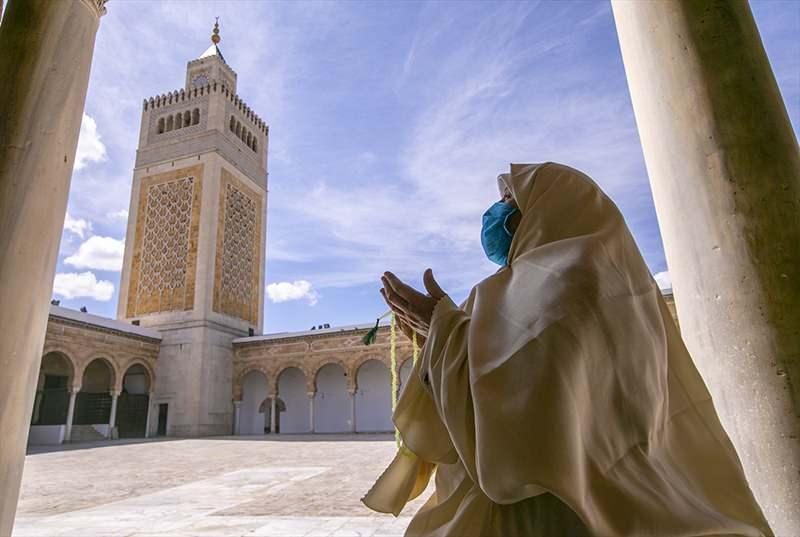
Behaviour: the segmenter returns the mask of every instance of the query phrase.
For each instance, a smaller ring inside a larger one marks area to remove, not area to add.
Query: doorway
[[[157,432],[157,436],[166,436],[167,428],[168,407],[168,403],[161,403],[158,407],[158,415]]]

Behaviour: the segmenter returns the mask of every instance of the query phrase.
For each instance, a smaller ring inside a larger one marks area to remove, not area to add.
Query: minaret
[[[268,127],[236,93],[236,74],[227,63],[219,48],[220,37],[218,21],[211,36],[212,45],[198,58],[187,63],[185,88],[145,100],[134,172],[118,308],[118,318],[162,331],[163,339],[157,365],[157,381],[151,403],[153,417],[149,430],[154,433],[159,426],[169,435],[186,436],[230,434],[232,425],[231,381],[234,338],[261,332],[263,319]]]

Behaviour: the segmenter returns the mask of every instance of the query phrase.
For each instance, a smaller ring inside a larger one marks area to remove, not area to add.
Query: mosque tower
[[[158,358],[153,411],[158,411],[158,422],[151,420],[152,432],[182,437],[232,433],[232,339],[262,332],[265,261],[268,126],[236,94],[237,76],[220,51],[219,23],[214,26],[211,45],[201,56],[187,63],[185,88],[144,100],[133,180],[118,308],[118,319],[159,330],[163,338]]]

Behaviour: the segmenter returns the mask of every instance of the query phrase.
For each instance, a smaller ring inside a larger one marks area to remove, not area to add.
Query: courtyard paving
[[[271,437],[233,437],[92,443],[55,448],[29,450],[13,537],[160,537],[164,536],[191,537],[289,537],[402,536],[412,514],[420,507],[433,488],[408,505],[398,518],[371,512],[359,501],[394,455],[395,446],[392,435],[283,436]]]

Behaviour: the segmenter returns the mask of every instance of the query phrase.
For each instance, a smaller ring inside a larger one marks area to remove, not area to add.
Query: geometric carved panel
[[[127,317],[159,312],[191,310],[194,302],[194,289],[201,195],[202,169],[202,165],[143,178],[141,182],[127,309]]]
[[[257,324],[260,293],[260,281],[261,197],[223,168],[220,186],[220,206],[217,239],[217,253],[215,262],[214,311],[248,321],[252,324]]]

